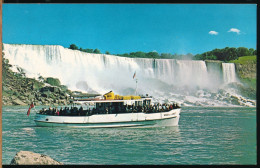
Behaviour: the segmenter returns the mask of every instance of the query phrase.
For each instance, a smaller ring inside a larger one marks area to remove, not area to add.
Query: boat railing
[[[114,114],[133,113],[141,113],[139,112],[148,113],[155,113],[166,112],[170,111],[174,109],[181,108],[177,105],[172,104],[174,105],[164,106],[153,105],[147,106],[129,106],[125,105],[121,107],[119,106],[114,107],[110,106],[105,108],[90,108],[83,110],[83,108],[82,107],[78,108],[79,107],[73,107],[69,108],[69,107],[62,108],[59,110],[56,108],[43,109],[39,111],[39,114],[45,115],[49,115],[66,116],[88,116],[98,114]]]

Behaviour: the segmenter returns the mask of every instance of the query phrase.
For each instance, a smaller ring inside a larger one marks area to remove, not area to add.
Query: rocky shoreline
[[[27,78],[22,70],[19,72],[13,72],[11,69],[12,65],[8,64],[8,60],[3,57],[2,64],[2,72],[3,76],[2,85],[2,105],[23,105],[21,106],[30,105],[32,101],[36,105],[68,105],[72,100],[72,96],[73,92],[63,85],[60,85],[59,79],[51,78],[45,78],[41,77],[41,80],[37,80],[32,78]]]

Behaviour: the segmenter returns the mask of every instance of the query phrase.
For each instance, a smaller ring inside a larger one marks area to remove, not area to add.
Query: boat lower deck
[[[158,125],[156,124],[168,126],[167,125],[173,126],[174,125],[178,125],[180,109],[175,109],[168,112],[148,113],[142,113],[144,112],[136,113],[111,114],[99,114],[88,116],[56,116],[48,115],[36,114],[34,122],[35,121],[38,127],[39,126],[50,126],[54,127],[59,126],[82,127],[93,127],[91,128],[100,127],[128,127],[135,126],[154,125]]]

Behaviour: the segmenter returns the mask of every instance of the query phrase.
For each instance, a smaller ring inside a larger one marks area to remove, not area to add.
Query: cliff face
[[[243,64],[239,63],[235,63],[236,67],[236,71],[239,77],[239,78],[243,78],[256,79],[256,62],[252,61],[248,61],[247,63]]]
[[[235,62],[237,76],[239,77],[240,81],[250,88],[256,91],[256,68],[257,60],[256,56],[244,56],[246,57],[241,57],[237,60],[233,61],[234,64]]]

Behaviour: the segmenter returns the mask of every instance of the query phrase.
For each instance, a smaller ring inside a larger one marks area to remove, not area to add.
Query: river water
[[[117,165],[121,164],[134,165],[138,164],[165,165],[190,165],[197,164],[202,165],[237,164],[242,165],[246,164],[255,165],[257,160],[256,131],[256,108],[234,107],[184,107],[182,108],[179,126],[173,127],[149,128],[98,128],[94,129],[78,128],[66,128],[36,127],[33,119],[36,111],[33,108],[29,117],[26,114],[28,107],[14,106],[4,106],[2,116],[2,162],[4,165],[9,164],[17,152],[21,150],[30,151],[37,153],[45,154],[65,164],[102,164]],[[42,108],[36,106],[36,110]]]

